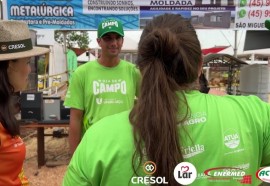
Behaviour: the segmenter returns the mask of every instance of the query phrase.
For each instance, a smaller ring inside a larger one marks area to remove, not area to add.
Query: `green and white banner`
[[[37,29],[80,30],[96,30],[99,22],[106,18],[115,18],[121,20],[126,30],[137,30],[143,28],[149,20],[158,15],[169,13],[179,14],[191,20],[193,26],[197,29],[219,29],[254,30],[266,30],[264,23],[265,19],[270,19],[270,0],[78,0],[74,1],[66,0],[57,1],[45,0],[3,0],[4,16],[5,19],[21,20],[27,22],[30,28]]]

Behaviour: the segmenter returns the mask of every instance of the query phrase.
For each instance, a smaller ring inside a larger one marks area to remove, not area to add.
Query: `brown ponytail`
[[[173,172],[176,165],[184,160],[181,150],[181,143],[179,140],[177,125],[187,119],[188,106],[184,96],[183,91],[190,89],[190,84],[194,83],[198,76],[198,64],[201,58],[201,49],[194,30],[189,23],[179,15],[166,14],[155,18],[146,26],[143,32],[139,43],[137,64],[142,74],[142,79],[140,93],[137,104],[134,107],[130,114],[130,120],[133,126],[134,138],[136,151],[133,157],[133,168],[135,172],[138,170],[137,157],[142,163],[145,149],[147,159],[156,163],[157,167],[155,175],[165,177],[169,181],[169,185],[179,185],[174,179]],[[182,118],[178,117],[180,116],[179,110],[185,112]],[[180,100],[178,95],[182,95],[184,99]]]

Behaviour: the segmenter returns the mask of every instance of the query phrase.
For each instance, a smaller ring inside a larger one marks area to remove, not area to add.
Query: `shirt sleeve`
[[[263,142],[264,140],[263,149],[262,166],[269,166],[270,164],[270,105],[268,104],[266,104],[267,114],[267,121],[265,123],[263,138]]]
[[[77,167],[73,166],[75,165],[71,163],[68,167],[66,174],[65,174],[62,186],[76,186],[74,185],[83,186],[91,186],[92,184],[87,181],[83,176],[83,174],[79,172]]]
[[[83,83],[84,78],[84,74],[82,70],[83,69],[78,68],[77,71],[74,72],[69,85],[67,93],[65,99],[64,105],[70,107],[70,108],[74,108],[82,110],[84,110],[84,81]]]
[[[89,174],[91,174],[92,169],[89,163],[88,158],[92,156],[91,155],[87,150],[87,146],[89,145],[88,140],[89,138],[85,135],[72,157],[64,177],[62,186],[91,186],[93,185],[90,179],[89,178]]]

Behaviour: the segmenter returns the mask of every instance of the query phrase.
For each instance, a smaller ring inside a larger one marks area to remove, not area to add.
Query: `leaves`
[[[88,46],[91,40],[89,38],[88,32],[86,31],[69,31],[68,33],[67,31],[66,40],[67,48],[73,48],[78,47],[82,49],[86,49],[90,48]],[[55,39],[58,43],[63,44],[64,44],[64,35],[62,31],[55,31]]]

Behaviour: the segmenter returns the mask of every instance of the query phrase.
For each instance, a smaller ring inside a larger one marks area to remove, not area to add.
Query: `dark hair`
[[[199,76],[199,78],[200,92],[208,94],[207,93],[209,92],[210,88],[208,86],[208,81],[205,76],[204,73],[200,73],[202,74]]]
[[[19,127],[16,120],[15,115],[14,117],[15,112],[15,108],[14,95],[13,97],[14,92],[14,88],[9,82],[7,71],[9,63],[9,61],[0,61],[0,80],[1,78],[0,87],[0,121],[4,128],[13,136],[19,135]]]
[[[138,48],[138,55],[137,64],[142,74],[142,78],[140,92],[137,102],[130,114],[130,121],[133,126],[134,141],[136,150],[134,154],[132,164],[136,175],[138,168],[138,158],[141,165],[145,154],[149,161],[155,162],[157,166],[156,172],[153,175],[165,177],[169,181],[169,185],[179,185],[174,179],[173,172],[176,165],[184,160],[181,150],[181,144],[179,137],[177,126],[185,121],[189,114],[189,108],[185,97],[184,92],[193,89],[193,85],[197,82],[201,59],[201,48],[195,31],[189,21],[179,15],[171,14],[165,14],[155,18],[147,24],[141,36]]]

